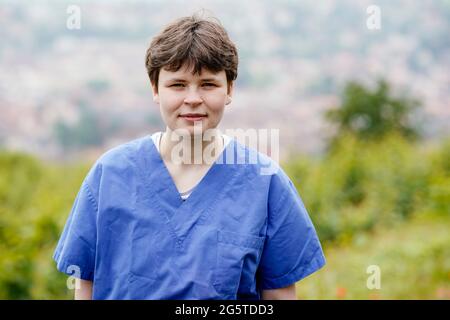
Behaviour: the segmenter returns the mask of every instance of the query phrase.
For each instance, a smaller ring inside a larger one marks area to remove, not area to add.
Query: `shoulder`
[[[241,163],[245,162],[247,170],[247,179],[255,179],[260,184],[266,184],[270,202],[278,202],[277,200],[281,198],[290,196],[291,198],[296,196],[297,191],[293,183],[288,175],[283,169],[278,162],[267,155],[251,147],[246,146],[236,140],[236,145],[237,161]]]
[[[144,136],[119,145],[108,150],[99,157],[91,168],[86,178],[86,182],[89,184],[93,184],[98,183],[99,180],[106,175],[111,174],[124,174],[132,172],[138,168],[143,154],[150,151],[151,136]]]
[[[138,138],[125,143],[119,145],[107,151],[99,157],[96,163],[103,166],[111,166],[116,167],[125,166],[133,163],[139,155],[148,150],[149,143],[151,138],[149,135],[144,137]]]
[[[237,163],[245,163],[254,176],[265,177],[269,179],[273,183],[277,185],[284,185],[282,186],[287,187],[292,183],[290,179],[278,162],[267,155],[259,151],[252,147],[246,146],[235,139],[236,143]]]

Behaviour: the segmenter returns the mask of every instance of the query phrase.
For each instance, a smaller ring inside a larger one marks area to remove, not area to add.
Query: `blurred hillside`
[[[449,134],[450,110],[450,1],[420,1],[411,5],[410,1],[379,1],[382,21],[381,30],[368,30],[366,26],[367,8],[372,1],[275,1],[263,0],[235,1],[56,1],[37,2],[0,0],[0,145],[6,149],[25,151],[46,159],[65,160],[80,157],[93,159],[107,149],[120,143],[164,128],[157,108],[152,102],[150,88],[144,65],[145,51],[153,35],[172,19],[205,8],[220,19],[239,48],[240,60],[238,81],[234,99],[223,120],[221,128],[282,128],[280,134],[282,158],[291,150],[318,154],[324,149],[324,137],[334,130],[322,120],[322,114],[337,104],[339,94],[347,80],[355,80],[373,86],[377,77],[385,77],[398,90],[422,100],[425,108],[418,117],[424,127],[426,140],[435,141]],[[69,30],[66,26],[68,4],[81,7],[81,30]]]

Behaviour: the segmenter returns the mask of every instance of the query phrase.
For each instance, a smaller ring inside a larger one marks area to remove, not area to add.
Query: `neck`
[[[217,128],[208,130],[208,135],[206,136],[202,133],[195,135],[180,135],[167,127],[161,139],[160,146],[160,153],[165,162],[169,162],[174,165],[185,167],[185,166],[202,165],[211,165],[220,154],[224,147],[221,131]]]

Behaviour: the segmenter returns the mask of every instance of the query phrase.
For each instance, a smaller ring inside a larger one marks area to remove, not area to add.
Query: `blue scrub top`
[[[82,184],[53,256],[60,271],[78,278],[93,281],[93,299],[261,299],[261,290],[281,288],[293,284],[319,269],[326,263],[319,239],[297,190],[285,172],[270,158],[232,139],[188,198],[183,201],[150,135],[114,148],[100,157],[91,169]],[[268,163],[277,168],[267,175]],[[259,161],[250,163],[249,159],[255,159]]]

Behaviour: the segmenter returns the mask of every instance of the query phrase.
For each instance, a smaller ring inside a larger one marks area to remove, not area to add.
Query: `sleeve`
[[[64,273],[81,279],[93,281],[95,261],[97,232],[96,227],[96,220],[98,208],[97,201],[89,183],[93,176],[88,176],[83,182],[74,202],[73,206],[53,255],[58,270]]]
[[[326,262],[318,236],[311,220],[301,198],[291,180],[281,171],[282,175],[274,175],[273,181],[269,194],[269,198],[267,230],[267,235],[258,271],[261,287],[263,289],[275,289],[285,287],[295,283],[313,273],[325,265]]]

